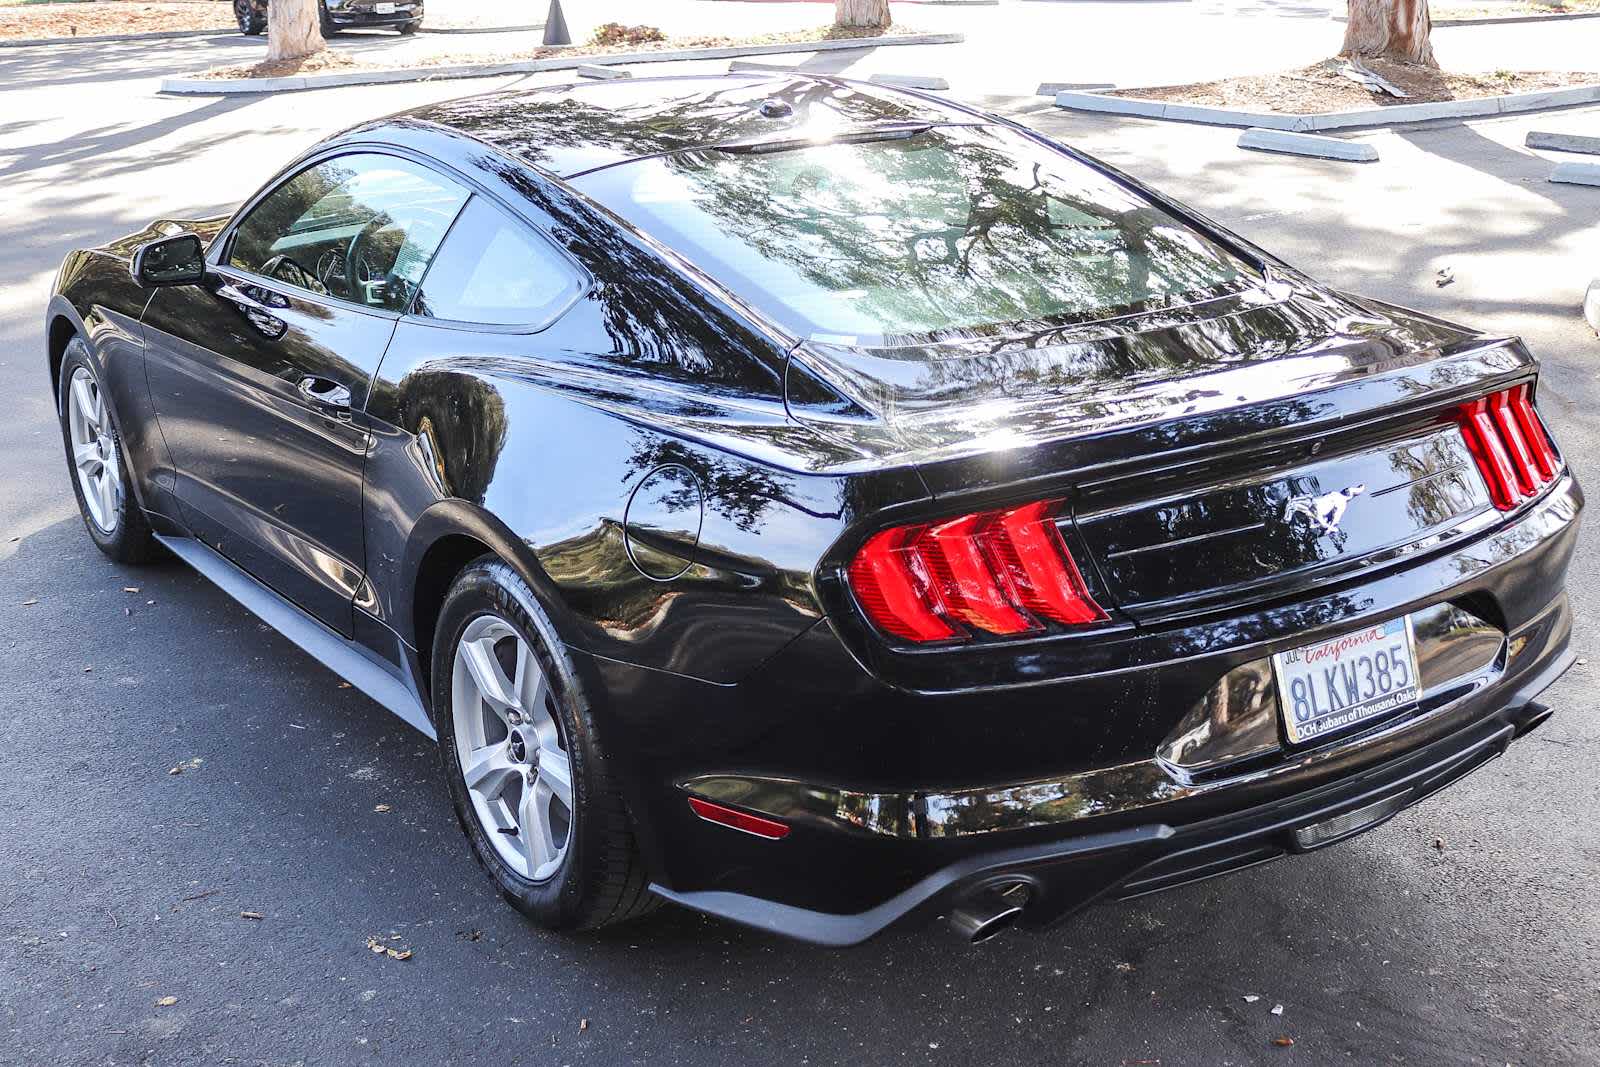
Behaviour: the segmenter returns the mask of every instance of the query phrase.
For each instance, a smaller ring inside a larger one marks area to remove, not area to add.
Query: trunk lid
[[[970,343],[939,353],[826,351],[807,343],[795,355],[851,404],[809,404],[791,368],[791,410],[865,463],[914,462],[934,497],[956,500],[1064,494],[1071,500],[1071,524],[1062,524],[1097,599],[1136,621],[1157,621],[1285,595],[1330,582],[1358,567],[1381,566],[1492,523],[1498,515],[1451,412],[1457,403],[1533,373],[1533,362],[1516,342],[1481,335],[1426,316],[1304,287],[1288,293],[1242,294],[1209,306],[1078,329],[1078,333]]]
[[[1077,498],[1072,519],[1111,601],[1136,620],[1168,618],[1308,588],[1354,568],[1390,561],[1470,531],[1498,515],[1456,424],[1408,420],[1373,433],[1321,437],[1266,451],[1238,454],[1182,474],[1131,476],[1086,487]]]

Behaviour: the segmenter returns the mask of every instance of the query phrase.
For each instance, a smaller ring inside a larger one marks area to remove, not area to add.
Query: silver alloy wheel
[[[119,521],[122,489],[119,454],[107,416],[104,399],[94,378],[85,367],[75,367],[68,385],[67,412],[74,467],[85,504],[95,525],[106,534],[115,533]]]
[[[464,631],[455,651],[452,685],[452,714],[456,754],[472,804],[483,831],[503,861],[524,877],[537,881],[550,877],[559,868],[570,842],[574,806],[571,765],[554,713],[549,684],[531,648],[510,624],[493,614],[472,619]]]

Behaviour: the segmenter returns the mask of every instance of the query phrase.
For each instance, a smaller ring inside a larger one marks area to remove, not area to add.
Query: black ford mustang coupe
[[[662,899],[821,944],[850,945],[900,923],[944,915],[969,939],[1333,843],[1369,828],[1486,763],[1551,713],[1537,698],[1572,662],[1566,579],[1583,499],[1537,409],[1538,365],[1521,343],[1330,289],[1119,172],[1005,120],[925,96],[816,76],[647,79],[488,95],[431,106],[333,136],[293,162],[229,218],[166,222],[64,261],[48,311],[49,364],[75,489],[90,536],[113,559],[138,562],[164,546],[438,744],[455,808],[476,857],[511,902],[548,927],[587,928],[626,918]]]

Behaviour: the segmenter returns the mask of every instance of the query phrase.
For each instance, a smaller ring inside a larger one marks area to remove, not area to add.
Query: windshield
[[[794,335],[849,344],[947,336],[1004,323],[1080,321],[1193,302],[1258,280],[1254,270],[1169,214],[1086,165],[1002,127],[948,126],[870,142],[821,144],[778,151],[698,151],[638,160],[582,176],[573,184],[680,254]]]

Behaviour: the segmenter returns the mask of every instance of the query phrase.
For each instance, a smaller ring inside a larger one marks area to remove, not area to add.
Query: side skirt
[[[280,634],[430,739],[438,737],[422,701],[412,685],[359,644],[342,637],[258,581],[211,548],[193,538],[156,535],[163,545]]]

